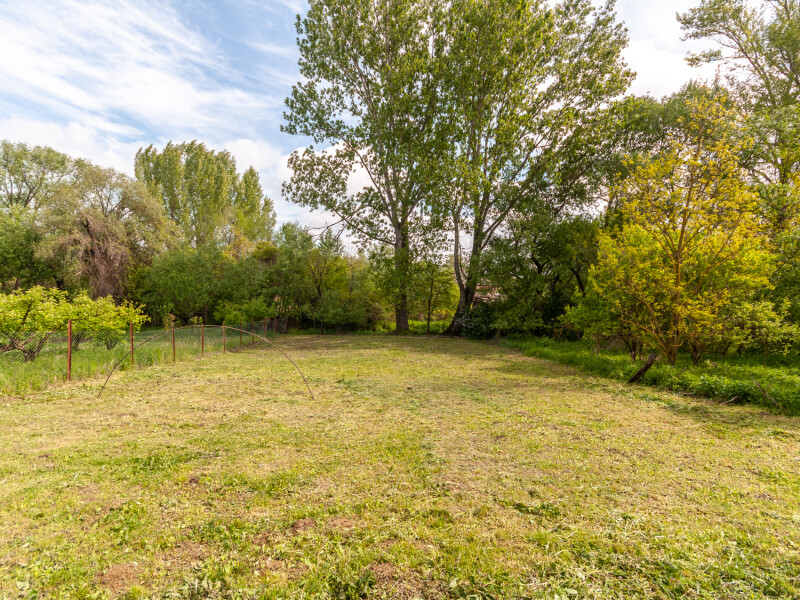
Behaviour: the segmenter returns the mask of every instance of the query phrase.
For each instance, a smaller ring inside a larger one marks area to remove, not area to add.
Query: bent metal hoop
[[[170,334],[174,335],[175,329],[189,329],[193,326],[186,326],[170,329],[150,337],[144,340],[135,346],[132,345],[130,350],[114,364],[98,394],[97,399],[102,394],[111,376],[123,361],[129,356],[133,359],[133,355],[136,349],[151,341]],[[205,327],[219,328],[225,330],[239,331],[241,333],[248,333],[253,336],[262,340],[268,344],[278,352],[292,364],[301,376],[308,390],[312,400],[315,400],[313,393],[305,376],[297,364],[283,351],[265,337],[259,335],[245,330],[229,326],[209,325],[205,325]]]

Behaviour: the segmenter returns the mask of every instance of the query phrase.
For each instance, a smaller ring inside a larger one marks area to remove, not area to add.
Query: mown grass
[[[796,598],[800,596],[800,419],[766,413],[755,407],[723,406],[598,378],[497,345],[437,338],[356,336],[288,337],[277,342],[303,369],[317,397],[313,402],[294,369],[275,352],[261,346],[179,365],[164,365],[117,374],[99,399],[96,379],[59,386],[26,398],[3,398],[0,426],[0,596],[79,598],[581,598]]]
[[[765,356],[729,354],[725,356],[712,356],[695,366],[688,356],[682,356],[674,368],[664,362],[656,363],[645,375],[642,383],[675,391],[687,392],[695,395],[718,399],[731,403],[747,403],[758,404],[787,414],[800,415],[800,357],[793,355],[769,355]],[[528,355],[582,368],[587,371],[609,378],[626,381],[639,369],[642,363],[633,362],[627,352],[621,351],[602,350],[598,356],[589,343],[560,341],[549,338],[510,337],[506,343]]]

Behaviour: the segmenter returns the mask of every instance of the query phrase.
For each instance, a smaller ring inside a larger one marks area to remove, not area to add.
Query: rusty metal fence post
[[[131,321],[129,324],[130,350],[131,358],[131,368],[135,367],[134,356],[134,339],[133,324]]]
[[[175,328],[174,323],[173,321],[171,329],[172,349],[173,363],[177,362],[176,361],[175,335]]]
[[[201,358],[203,358],[204,354],[204,323],[201,323]]]
[[[67,382],[71,381],[72,355],[72,319],[68,320],[67,337]]]
[[[225,325],[225,321],[223,321],[222,326],[222,335],[223,349],[223,353],[227,352],[226,351],[226,336]]]

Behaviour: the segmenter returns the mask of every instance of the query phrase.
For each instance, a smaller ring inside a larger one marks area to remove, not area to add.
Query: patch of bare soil
[[[138,567],[132,563],[122,563],[113,565],[104,571],[99,577],[99,583],[115,596],[131,587],[137,581],[138,575]]]
[[[331,490],[334,484],[328,479],[323,478],[316,481],[316,485],[313,491],[316,493],[323,495],[327,495]]]
[[[94,502],[100,495],[100,489],[98,485],[94,484],[89,484],[78,488],[78,492],[80,495],[82,500],[87,503]]]
[[[355,521],[346,517],[341,516],[333,517],[326,522],[326,529],[333,531],[348,531],[354,529],[357,525]]]
[[[382,588],[391,587],[397,580],[397,569],[393,564],[382,562],[371,566],[370,569],[377,583],[378,587]]]
[[[274,540],[274,533],[270,531],[260,531],[252,537],[251,544],[258,547],[264,547],[268,546],[272,544]]]
[[[412,570],[402,571],[390,563],[381,562],[371,565],[370,569],[376,581],[376,591],[380,591],[387,597],[402,600],[409,600],[417,598],[441,598],[441,590],[424,583],[420,574]]]
[[[316,521],[312,518],[306,518],[295,521],[297,522],[293,523],[289,529],[290,535],[298,535],[306,531],[316,528]]]

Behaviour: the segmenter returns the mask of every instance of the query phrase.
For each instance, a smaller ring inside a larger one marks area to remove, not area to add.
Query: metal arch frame
[[[226,326],[214,325],[202,325],[203,327],[216,328],[241,332],[263,340],[290,362],[298,372],[302,378],[308,390],[312,400],[316,400],[309,384],[303,372],[291,357],[266,338],[255,333],[238,328]],[[126,353],[114,364],[98,394],[97,398],[99,399],[109,381],[111,376],[120,365],[125,360],[137,349],[149,342],[169,334],[176,330],[187,329],[191,329],[195,326],[185,326],[171,329],[170,329],[148,338],[138,344]]]

